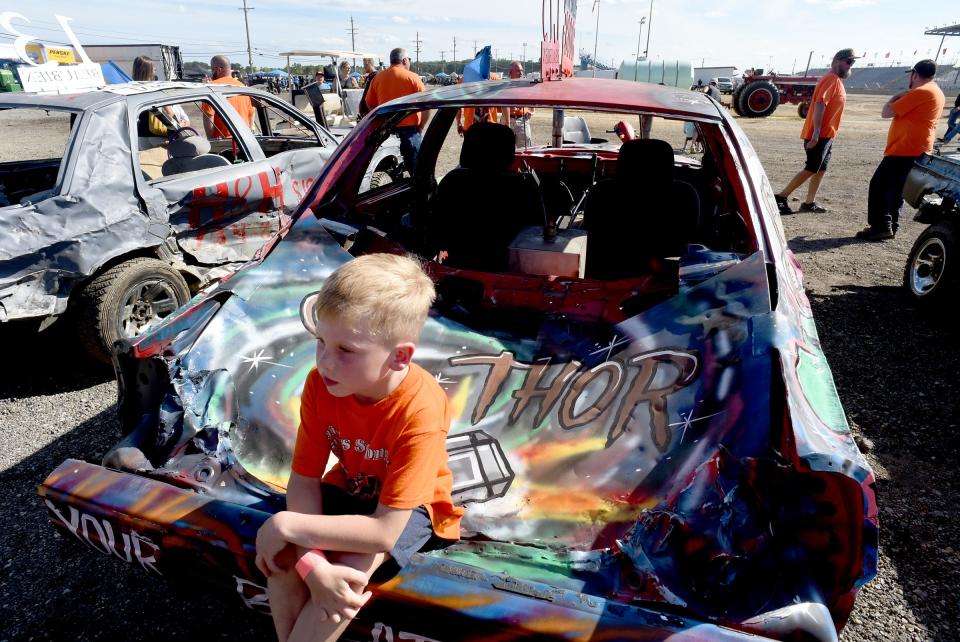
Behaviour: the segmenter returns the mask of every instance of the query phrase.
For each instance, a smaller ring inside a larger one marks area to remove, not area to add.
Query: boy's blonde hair
[[[417,341],[436,295],[433,283],[415,258],[391,254],[371,254],[358,257],[337,268],[324,283],[319,291],[307,296],[301,304],[301,317],[305,326],[312,334],[316,334],[316,321],[321,317],[332,317],[351,324],[365,324],[377,338],[387,341]]]

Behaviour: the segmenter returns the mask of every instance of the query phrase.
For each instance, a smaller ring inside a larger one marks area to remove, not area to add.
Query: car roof
[[[441,87],[398,99],[389,104],[388,110],[409,106],[432,108],[455,106],[466,103],[480,105],[498,105],[563,106],[576,109],[611,111],[641,111],[664,112],[695,117],[721,119],[722,115],[715,104],[699,93],[670,86],[641,82],[585,78],[571,78],[560,81],[535,82],[525,79],[494,81],[481,81]]]
[[[132,82],[109,85],[101,89],[69,94],[42,94],[21,92],[0,94],[0,108],[28,107],[82,111],[92,107],[118,101],[131,96],[143,96],[162,92],[165,97],[183,93],[209,92],[214,90],[223,91],[245,89],[259,93],[263,93],[251,88],[228,85],[214,85],[176,81]]]

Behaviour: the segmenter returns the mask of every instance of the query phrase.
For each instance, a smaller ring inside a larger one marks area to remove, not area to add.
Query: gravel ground
[[[908,305],[899,290],[906,253],[923,227],[907,218],[895,242],[868,245],[851,238],[863,226],[867,183],[881,154],[887,124],[878,117],[884,97],[850,96],[847,114],[818,200],[832,211],[783,218],[789,244],[803,265],[810,300],[848,418],[876,473],[881,519],[879,576],[864,588],[841,639],[845,642],[872,640],[952,640],[960,626],[960,608],[955,587],[960,586],[960,483],[951,466],[958,453],[958,362],[960,343],[955,322],[944,315],[922,314]],[[192,640],[197,639],[270,640],[273,632],[267,618],[241,608],[233,595],[210,595],[203,587],[171,586],[112,558],[102,557],[49,527],[34,490],[47,473],[68,457],[97,461],[119,436],[112,412],[116,392],[111,373],[86,361],[71,344],[65,330],[50,332],[38,342],[25,327],[0,327],[7,356],[0,379],[0,640]],[[758,150],[775,189],[779,189],[803,165],[795,107],[785,106],[768,119],[739,121]]]

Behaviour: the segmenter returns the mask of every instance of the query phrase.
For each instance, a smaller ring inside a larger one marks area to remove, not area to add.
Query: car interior
[[[695,122],[703,151],[695,155],[680,153],[684,122],[657,117],[640,124],[653,134],[621,143],[613,129],[605,140],[588,133],[587,115],[565,116],[562,145],[516,148],[514,130],[496,122],[476,122],[460,138],[452,125],[457,109],[436,110],[425,132],[414,172],[382,187],[357,194],[363,167],[347,169],[340,184],[312,209],[316,218],[329,222],[328,231],[354,256],[375,252],[414,253],[423,259],[438,287],[438,304],[446,314],[466,320],[509,315],[513,324],[521,312],[556,312],[572,318],[616,323],[671,296],[755,251],[758,245],[750,228],[746,196],[721,128],[714,122]],[[388,125],[372,131],[364,147],[370,155],[392,129]],[[456,154],[455,166],[443,167],[450,154]],[[638,113],[616,115],[636,122]],[[576,136],[567,140],[567,123]]]

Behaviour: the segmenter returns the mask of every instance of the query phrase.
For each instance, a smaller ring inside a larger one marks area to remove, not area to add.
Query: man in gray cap
[[[857,238],[870,241],[884,241],[894,238],[899,225],[899,216],[903,201],[902,194],[907,175],[917,159],[933,148],[936,128],[945,104],[945,96],[934,80],[937,68],[933,60],[926,59],[918,62],[909,70],[909,89],[894,96],[882,107],[882,118],[893,118],[889,129],[884,156],[869,184],[868,203],[868,226],[856,234]]]
[[[846,94],[842,80],[850,77],[852,66],[857,58],[852,48],[845,48],[837,52],[832,61],[830,71],[820,78],[816,85],[801,133],[807,160],[804,167],[775,198],[781,214],[792,214],[788,199],[789,195],[809,179],[807,198],[800,206],[800,211],[822,213],[828,211],[816,202],[816,195],[831,158],[833,140],[839,128],[845,106]]]

